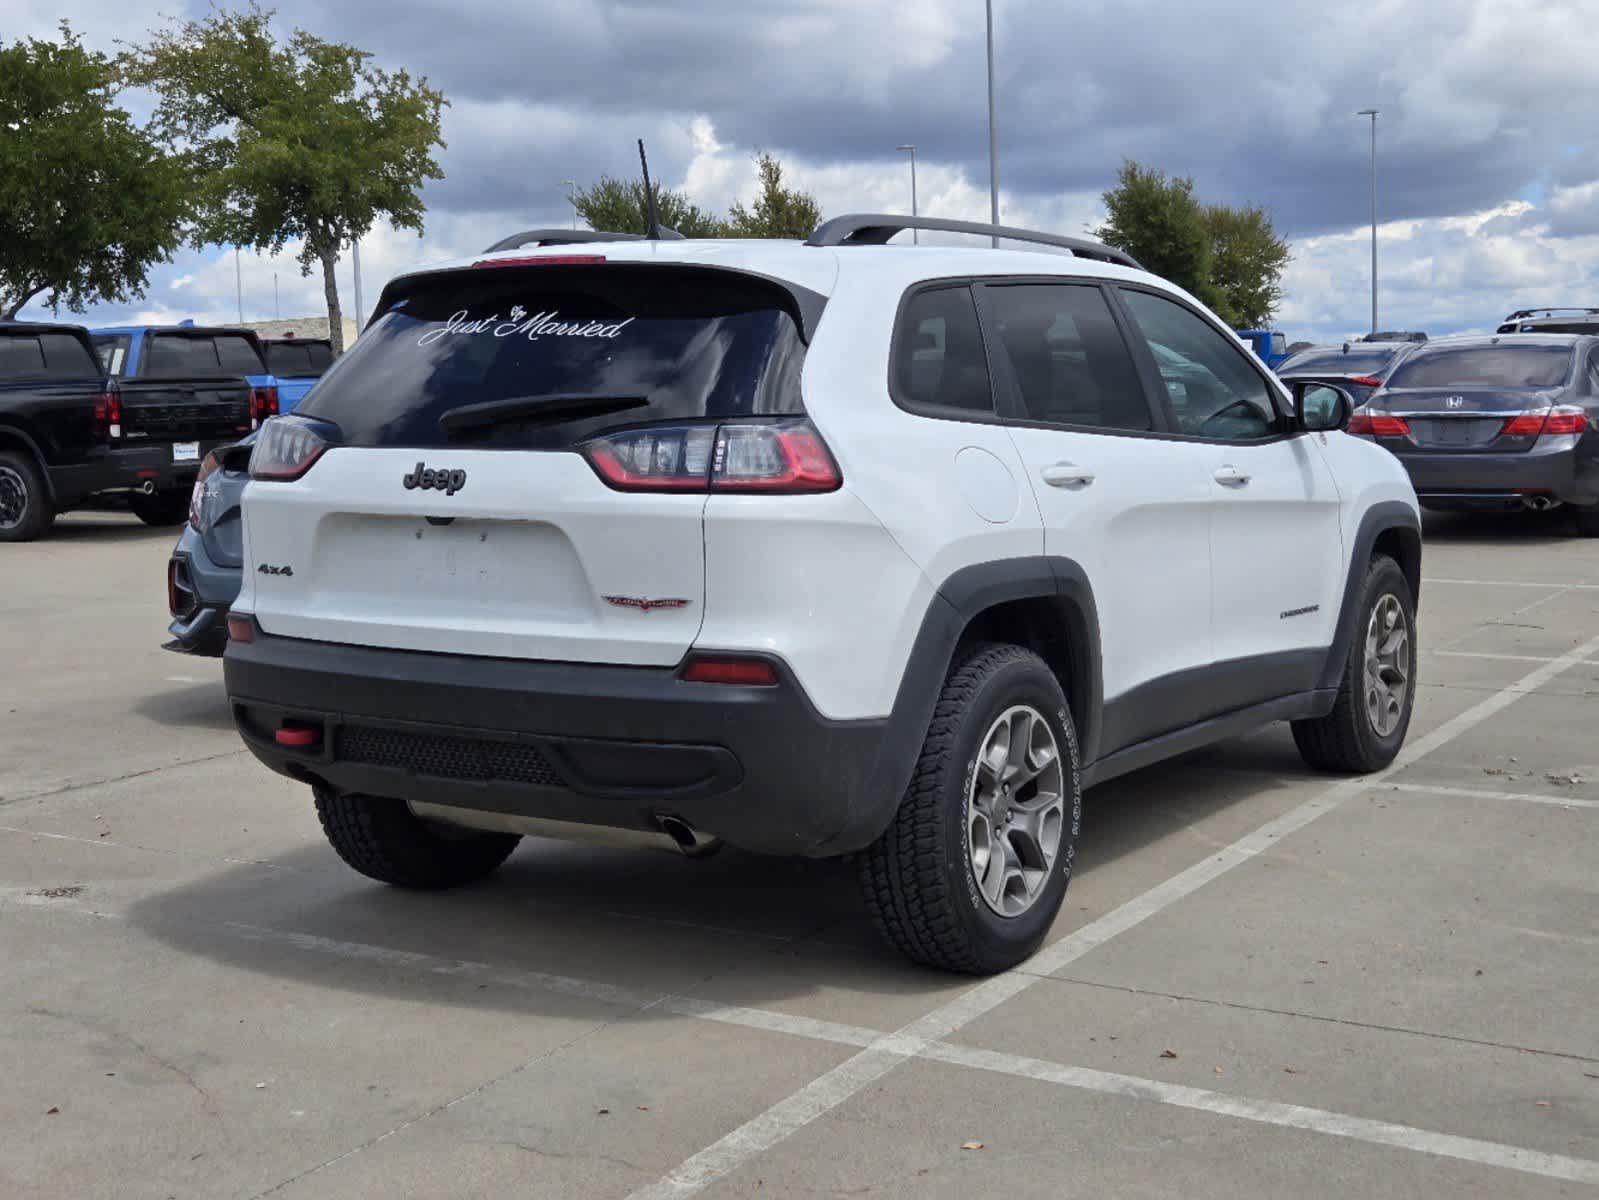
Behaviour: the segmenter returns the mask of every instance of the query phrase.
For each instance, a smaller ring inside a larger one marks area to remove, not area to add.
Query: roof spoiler
[[[883,214],[848,214],[831,219],[818,226],[804,244],[811,246],[830,247],[850,245],[882,245],[899,233],[910,229],[970,234],[1050,246],[1069,251],[1076,256],[1141,270],[1141,265],[1130,255],[1120,250],[1095,241],[1001,225],[937,218]]]
[[[617,232],[547,228],[529,230],[511,235],[488,247],[483,253],[492,253],[534,246],[538,247],[606,242],[641,241],[647,240],[643,235]],[[663,240],[683,240],[683,235],[676,231],[662,227],[661,236]]]

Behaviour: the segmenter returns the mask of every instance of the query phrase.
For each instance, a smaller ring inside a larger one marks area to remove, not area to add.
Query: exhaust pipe
[[[720,840],[695,830],[679,817],[664,815],[655,818],[656,829],[627,829],[466,808],[409,800],[406,805],[416,817],[446,825],[483,831],[502,832],[635,849],[647,848],[681,854],[687,857],[702,857],[715,852],[721,845]]]
[[[1552,497],[1541,495],[1523,497],[1523,504],[1526,509],[1538,512],[1545,512],[1561,506],[1561,501]]]
[[[147,496],[155,494],[156,486],[154,479],[146,479],[141,481],[138,487],[138,491],[142,494]]]

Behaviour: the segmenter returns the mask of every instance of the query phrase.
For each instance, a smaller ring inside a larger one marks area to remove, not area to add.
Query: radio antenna
[[[651,184],[643,140],[639,138],[638,147],[642,170],[646,205],[647,227],[647,237],[652,240],[661,240],[662,235],[658,217],[655,195]]]

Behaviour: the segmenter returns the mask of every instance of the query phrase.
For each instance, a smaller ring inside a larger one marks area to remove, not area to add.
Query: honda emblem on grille
[[[615,606],[635,609],[645,613],[659,609],[680,609],[686,607],[690,601],[683,598],[645,598],[615,595],[604,595],[603,599]]]
[[[1458,409],[1464,406],[1464,396],[1450,396],[1445,398],[1445,404],[1450,409]]]

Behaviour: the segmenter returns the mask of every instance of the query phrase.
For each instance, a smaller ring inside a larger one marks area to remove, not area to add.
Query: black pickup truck
[[[137,358],[124,345],[115,354],[81,326],[0,321],[0,542],[29,540],[44,534],[57,514],[96,498],[116,497],[149,525],[173,525],[185,520],[190,490],[207,450],[239,439],[277,410],[276,394],[253,332],[193,329],[143,330]],[[142,360],[146,371],[130,374],[132,364]]]

